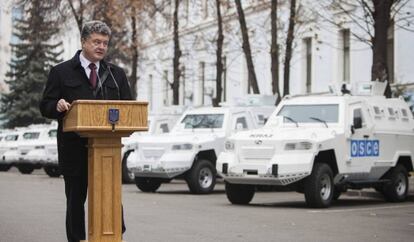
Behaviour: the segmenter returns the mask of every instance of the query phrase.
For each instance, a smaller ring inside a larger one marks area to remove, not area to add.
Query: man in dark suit
[[[120,68],[103,60],[106,55],[111,34],[110,28],[104,23],[100,21],[90,21],[85,24],[81,33],[81,40],[82,50],[78,51],[72,59],[59,64],[53,67],[50,72],[40,105],[40,111],[44,117],[58,120],[58,130],[57,137],[59,165],[64,177],[66,198],[67,198],[66,225],[67,238],[69,242],[78,242],[85,239],[85,220],[84,205],[87,194],[87,171],[88,165],[87,138],[82,138],[74,132],[62,132],[62,119],[74,100],[85,99],[132,100],[131,92],[125,72]],[[124,223],[122,223],[122,231],[125,231]]]

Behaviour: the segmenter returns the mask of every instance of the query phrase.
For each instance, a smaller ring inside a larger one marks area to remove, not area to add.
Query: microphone
[[[108,69],[111,76],[115,84],[117,89],[118,99],[119,100],[121,100],[120,95],[120,90],[116,80],[113,74],[112,75],[111,67],[108,63]]]

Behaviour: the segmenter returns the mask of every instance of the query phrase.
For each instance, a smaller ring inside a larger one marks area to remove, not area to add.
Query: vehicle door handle
[[[369,135],[363,135],[363,139],[364,138],[368,139],[369,137]]]

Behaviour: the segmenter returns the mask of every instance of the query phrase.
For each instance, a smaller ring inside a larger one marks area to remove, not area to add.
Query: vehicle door
[[[362,102],[355,102],[357,103],[350,104],[349,115],[348,114],[351,132],[347,144],[347,151],[349,155],[349,159],[347,163],[349,171],[356,173],[362,173],[359,175],[365,176],[370,170],[373,161],[375,157],[379,156],[379,141],[373,137],[373,124],[367,108]]]

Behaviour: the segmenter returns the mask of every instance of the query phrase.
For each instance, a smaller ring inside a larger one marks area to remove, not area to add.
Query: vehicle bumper
[[[277,154],[268,160],[252,160],[240,162],[240,161],[236,154],[228,152],[222,152],[219,156],[217,162],[217,171],[227,182],[237,184],[266,185],[288,185],[298,181],[306,177],[311,173],[314,156],[314,153],[288,154],[290,153]],[[223,170],[227,168],[227,172]]]
[[[177,152],[173,154],[165,154],[158,160],[139,160],[138,157],[137,152],[132,152],[128,157],[127,162],[127,166],[131,172],[133,172],[136,177],[143,177],[164,178],[171,179],[178,176],[182,174],[191,168],[194,157],[193,153],[181,152]]]

